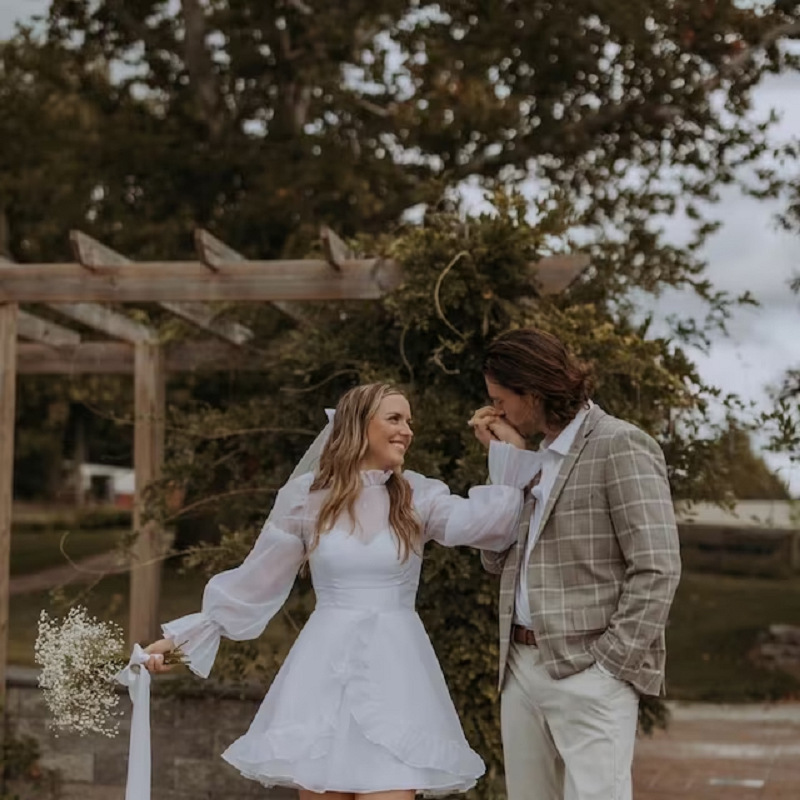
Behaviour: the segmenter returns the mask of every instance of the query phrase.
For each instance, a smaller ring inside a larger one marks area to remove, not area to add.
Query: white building
[[[135,474],[133,468],[84,463],[80,465],[81,494],[85,502],[107,503],[122,508],[131,508],[133,504],[135,491]]]
[[[746,528],[785,529],[800,530],[800,501],[794,500],[741,500],[736,502],[735,507],[729,510],[712,503],[703,502],[691,504],[680,501],[675,504],[677,518],[680,523],[693,523],[703,525],[719,525]]]

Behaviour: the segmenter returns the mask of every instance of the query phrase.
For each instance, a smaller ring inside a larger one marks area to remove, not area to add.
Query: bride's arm
[[[151,645],[148,652],[162,652],[171,645],[179,646],[187,658],[189,668],[202,677],[207,677],[215,659],[221,635],[233,640],[247,640],[257,638],[288,597],[304,557],[304,546],[300,533],[299,519],[307,494],[306,480],[300,478],[286,485],[279,493],[273,509],[252,550],[240,567],[213,576],[205,588],[201,611],[169,622],[162,626],[165,639]]]
[[[537,454],[522,450],[502,442],[492,442],[489,452],[489,469],[491,485],[472,487],[467,498],[453,495],[443,482],[411,472],[405,472],[414,492],[414,504],[423,523],[426,539],[432,539],[446,546],[466,545],[496,552],[506,551],[516,539],[519,516],[522,505],[522,489],[538,470]]]

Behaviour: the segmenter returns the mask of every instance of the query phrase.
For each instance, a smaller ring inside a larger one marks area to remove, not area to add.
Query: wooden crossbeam
[[[0,302],[43,302],[47,303],[90,302],[155,302],[182,301],[271,302],[288,300],[315,301],[359,300],[376,299],[399,285],[402,275],[400,265],[393,260],[357,259],[344,262],[343,269],[336,273],[325,260],[297,260],[218,262],[216,273],[200,262],[139,262],[120,267],[112,264],[97,264],[91,273],[79,264],[46,264],[0,265]],[[530,265],[532,279],[542,295],[557,295],[573,282],[589,263],[589,257],[583,254],[550,256]]]
[[[355,255],[339,236],[328,226],[322,226],[320,232],[323,248],[326,258],[333,268],[337,270],[342,270],[346,262],[355,258]]]
[[[52,347],[75,346],[79,344],[81,340],[80,334],[72,329],[67,328],[24,311],[20,310],[18,314],[17,327],[18,336],[44,345],[48,345]]]
[[[92,303],[48,303],[47,306],[61,315],[92,328],[109,336],[132,344],[144,342],[156,342],[158,337],[156,331],[126,316],[113,311],[103,306]]]
[[[159,302],[162,308],[195,326],[234,344],[241,345],[252,339],[253,333],[247,327],[236,322],[216,319],[217,313],[208,305],[201,303],[170,301]],[[121,267],[132,264],[131,260],[80,231],[72,230],[69,235],[75,256],[82,265],[93,272],[97,271],[100,265],[114,265]]]
[[[555,255],[543,258],[532,266],[532,272],[535,282],[539,288],[540,294],[548,296],[557,295],[567,289],[590,264],[590,258],[587,254],[578,253],[574,254]]]
[[[46,345],[30,343],[17,343],[17,370],[19,374],[59,375],[100,374],[132,374],[134,370],[134,350],[132,346],[123,342],[108,342],[82,341],[79,345],[62,347],[57,350]],[[164,345],[165,357],[165,368],[168,373],[186,372],[239,371],[257,371],[265,369],[265,359],[272,358],[271,354],[254,355],[252,351],[241,349],[216,339],[216,340],[175,342]]]
[[[133,343],[141,341],[157,341],[157,333],[125,315],[113,311],[102,306],[85,303],[68,303],[61,304],[47,304],[51,310],[109,336]],[[34,323],[30,315],[20,312],[20,336],[38,341],[43,341],[34,334],[45,334],[43,327]],[[51,326],[49,333],[53,338],[61,340],[60,344],[76,344],[76,341],[68,341],[73,336],[77,336],[80,342],[80,335],[76,332],[58,325],[41,320],[40,322]],[[6,265],[12,268],[24,268],[24,266],[14,264],[8,258],[0,257],[0,268]],[[71,240],[74,248],[75,241],[71,233]],[[56,341],[43,343],[56,345]],[[22,333],[23,328],[29,333]]]
[[[349,261],[341,273],[334,272],[325,260],[250,261],[220,264],[219,272],[213,273],[201,262],[139,262],[122,267],[107,264],[97,265],[91,273],[76,263],[0,265],[0,302],[111,302],[116,303],[137,302],[191,301],[259,302],[281,300],[325,300],[376,299],[400,283],[400,270],[394,262],[370,259]]]
[[[203,303],[168,301],[158,304],[164,309],[200,329],[216,335],[232,344],[239,345],[245,344],[253,338],[253,331],[238,322],[218,319],[218,314],[210,307]]]
[[[222,264],[245,262],[245,257],[204,229],[196,229],[194,237],[196,251],[201,262],[214,272],[219,272]],[[310,322],[297,304],[278,300],[271,303],[278,309],[301,326],[307,326]]]

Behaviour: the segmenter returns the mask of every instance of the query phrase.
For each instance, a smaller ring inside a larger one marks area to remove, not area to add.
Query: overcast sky
[[[787,366],[800,364],[800,300],[788,292],[788,282],[793,274],[800,274],[800,238],[779,231],[774,221],[777,205],[744,198],[735,190],[726,191],[716,211],[725,224],[707,246],[708,275],[716,287],[737,294],[749,289],[761,303],[761,308],[739,311],[732,322],[730,337],[717,339],[708,355],[698,352],[695,357],[704,378],[724,390],[737,393],[763,407],[768,407],[767,386],[777,384]],[[772,108],[783,117],[775,132],[776,139],[800,134],[800,74],[768,78],[755,92],[755,113],[761,118]],[[25,21],[47,9],[47,0],[0,0],[0,39],[8,37],[16,20]],[[791,486],[794,494],[800,497],[800,465],[792,466],[786,458],[765,454],[769,462]],[[666,313],[672,311],[692,312],[694,306],[690,297],[674,294],[661,300],[661,309]],[[667,230],[679,241],[686,236],[686,224],[677,219]]]

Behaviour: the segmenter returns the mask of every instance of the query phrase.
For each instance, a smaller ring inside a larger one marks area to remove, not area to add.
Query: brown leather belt
[[[525,645],[536,646],[537,644],[535,632],[532,630],[516,624],[512,625],[512,638],[514,642]]]

